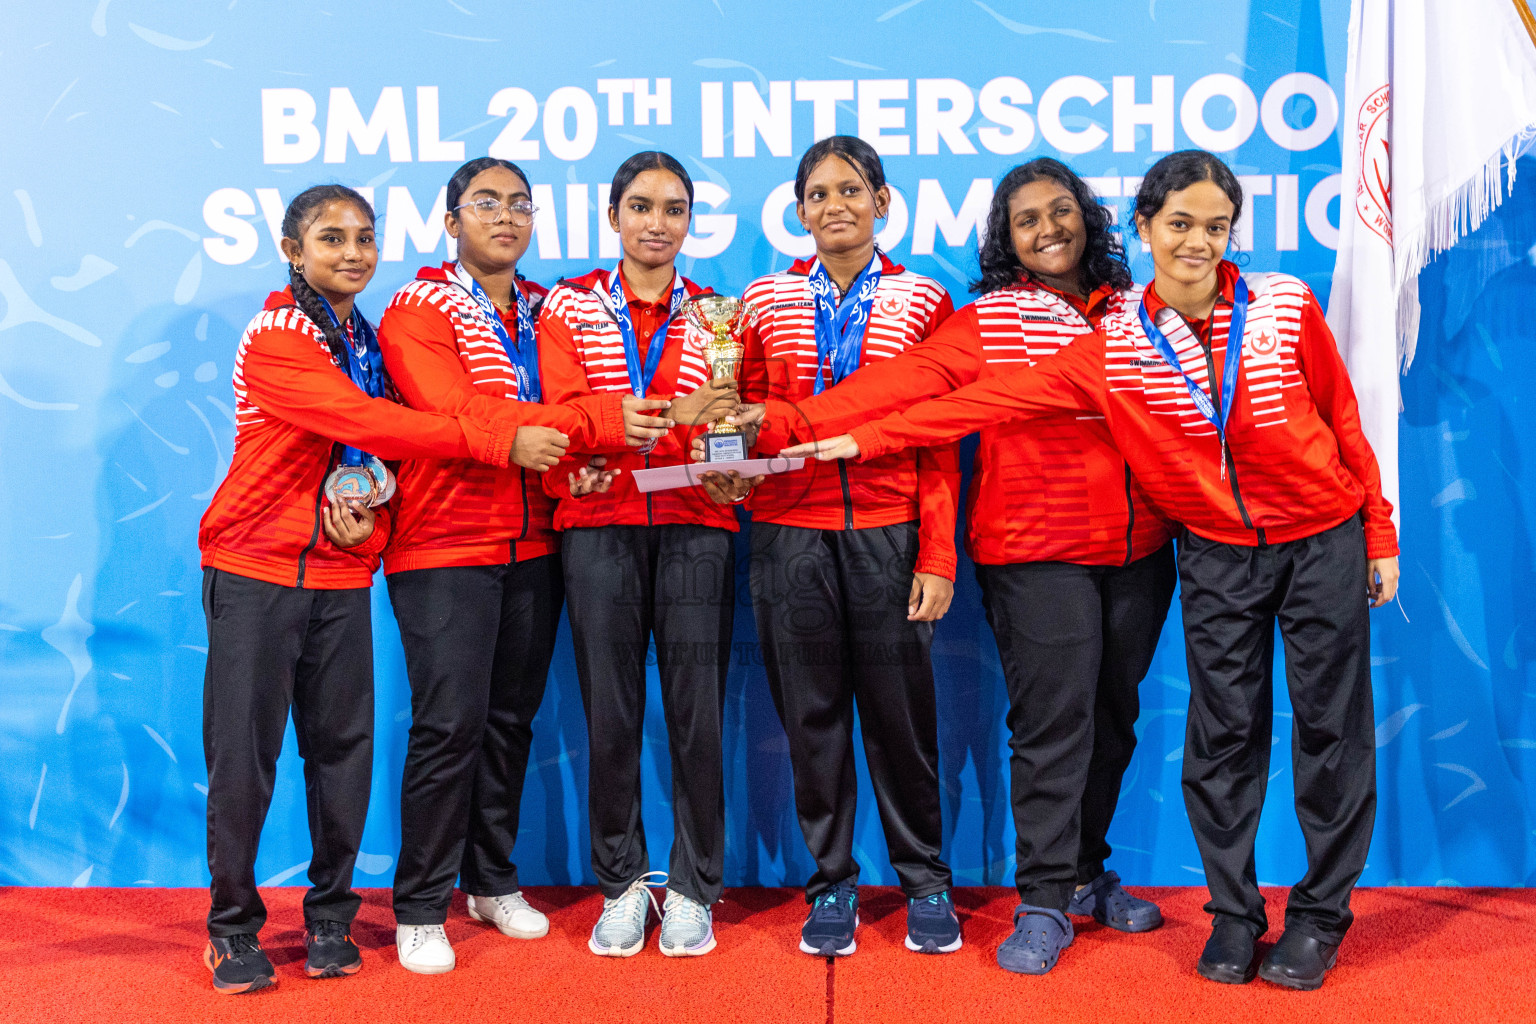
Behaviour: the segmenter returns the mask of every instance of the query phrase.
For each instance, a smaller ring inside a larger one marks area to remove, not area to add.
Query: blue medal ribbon
[[[833,306],[834,286],[822,262],[818,258],[810,274],[810,283],[815,302],[815,336],[817,347],[817,361],[812,394],[821,394],[826,386],[824,369],[830,368],[832,383],[836,384],[859,368],[862,355],[862,344],[874,299],[882,274],[879,253],[851,284],[840,305]]]
[[[346,339],[343,348],[346,359],[345,369],[351,379],[365,394],[375,398],[385,397],[386,379],[381,351],[374,328],[360,313],[354,304],[348,323],[351,329],[351,337]],[[341,465],[360,466],[371,463],[374,457],[357,448],[343,447]],[[318,297],[333,325],[341,328],[346,336],[346,326],[341,323],[329,301],[317,292]]]
[[[498,337],[510,361],[517,384],[517,398],[521,401],[542,402],[542,396],[537,345],[531,306],[526,296],[514,279],[513,288],[517,312],[517,337],[514,341],[507,330],[499,311],[476,279],[455,262],[453,276],[470,294],[482,313],[482,318]]]
[[[1216,428],[1221,441],[1223,453],[1221,472],[1225,478],[1227,445],[1225,428],[1232,406],[1239,374],[1249,300],[1249,290],[1240,275],[1234,284],[1234,296],[1226,341],[1220,409],[1215,407],[1210,396],[1183,370],[1179,359],[1171,344],[1149,315],[1144,297],[1138,308],[1139,319],[1144,332],[1157,352],[1171,368],[1181,376],[1191,397],[1201,414]]]
[[[642,368],[637,337],[624,294],[620,268],[616,268],[610,279],[609,299],[622,339],[631,388],[635,395],[642,398],[648,394],[663,353],[670,323],[680,310],[686,297],[686,289],[681,275],[676,275],[670,300],[668,316],[652,336]]]

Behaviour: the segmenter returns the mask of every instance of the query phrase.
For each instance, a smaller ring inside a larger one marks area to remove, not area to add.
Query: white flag
[[[1327,315],[1358,396],[1363,427],[1381,466],[1383,489],[1397,520],[1399,376],[1411,363],[1418,327],[1417,275],[1430,259],[1479,226],[1502,199],[1505,166],[1513,187],[1515,158],[1536,133],[1536,50],[1521,14],[1529,14],[1523,0],[1352,0],[1348,43],[1338,251]]]

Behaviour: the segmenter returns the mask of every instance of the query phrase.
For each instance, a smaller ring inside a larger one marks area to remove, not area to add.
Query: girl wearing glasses
[[[393,887],[401,965],[420,974],[452,970],[455,955],[443,929],[456,877],[467,896],[469,915],[513,937],[531,939],[547,933],[548,919],[522,899],[512,858],[534,717],[541,703],[564,595],[552,506],[539,481],[570,444],[595,448],[647,441],[661,432],[643,413],[666,405],[613,394],[545,406],[534,317],[545,290],[523,279],[516,266],[528,247],[534,210],[525,174],[508,161],[482,157],[458,168],[447,185],[446,230],[457,243],[457,260],[424,269],[394,296],[380,324],[384,361],[403,399],[413,408],[451,413],[473,409],[507,409],[519,422],[508,468],[500,469],[460,458],[411,460],[400,466],[395,529],[385,556],[385,573],[403,644],[412,695],[412,718],[401,792],[401,850]]]
[[[560,528],[572,641],[589,733],[588,789],[592,863],[605,901],[588,946],[597,955],[626,957],[641,951],[649,905],[649,861],[641,815],[641,755],[649,639],[654,636],[670,756],[674,834],[659,945],[665,956],[698,956],[715,947],[710,908],[721,892],[724,854],[722,715],[733,616],[735,515],[692,488],[641,494],[629,474],[632,469],[682,463],[695,426],[736,409],[735,381],[711,381],[698,332],[690,329],[681,306],[701,289],[678,272],[674,261],[689,231],[694,186],[681,164],[668,154],[643,151],[626,160],[612,178],[607,215],[624,253],[619,264],[558,283],[546,300],[539,324],[546,398],[554,402],[587,402],[629,394],[670,399],[669,418],[677,427],[639,450],[575,444],[560,468],[545,475],[545,485],[560,499],[554,525]]]
[[[392,401],[373,328],[354,306],[378,264],[373,211],[360,194],[341,185],[308,188],[292,200],[283,218],[281,250],[290,264],[290,286],[272,294],[244,332],[235,355],[236,434],[233,461],[201,521],[199,533],[208,642],[202,729],[208,770],[207,821],[211,900],[205,961],[220,994],[253,992],[277,983],[272,966],[257,938],[267,912],[255,885],[254,866],[290,709],[304,767],[313,853],[304,905],[307,976],[324,979],[354,974],[363,964],[349,928],[361,900],[350,888],[370,794],[374,718],[370,586],[389,532],[388,496],[395,479],[380,459],[447,458],[505,466],[517,423],[506,408],[456,409],[447,414],[409,410]]]

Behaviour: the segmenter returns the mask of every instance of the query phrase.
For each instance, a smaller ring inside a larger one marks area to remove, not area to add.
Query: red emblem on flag
[[[904,317],[906,310],[906,302],[898,297],[888,296],[880,300],[878,307],[880,313],[887,318],[895,319]]]
[[[1355,206],[1362,223],[1391,246],[1392,242],[1392,219],[1390,189],[1389,131],[1390,87],[1384,85],[1369,95],[1361,105],[1357,120],[1357,142],[1360,153],[1360,175],[1356,189]]]

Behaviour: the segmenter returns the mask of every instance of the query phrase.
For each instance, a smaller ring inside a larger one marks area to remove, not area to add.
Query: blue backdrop
[[[925,0],[804,4],[698,0],[642,8],[630,3],[294,3],[82,0],[10,11],[0,51],[0,298],[0,664],[0,884],[195,885],[206,882],[200,700],[205,642],[195,525],[228,464],[232,434],[231,357],[243,326],[285,276],[273,237],[284,203],[307,184],[334,180],[369,188],[382,219],[383,262],[361,305],[373,318],[418,265],[444,259],[440,189],[459,160],[488,153],[516,158],[531,174],[541,212],[524,272],[544,282],[614,260],[618,249],[599,214],[611,170],[634,149],[665,148],[685,160],[701,189],[684,271],[724,291],[783,265],[805,244],[785,205],[797,153],[832,129],[876,139],[901,197],[882,241],[898,259],[943,281],[961,301],[991,183],[1018,160],[1056,153],[1080,169],[1119,213],[1142,170],[1166,151],[1195,144],[1227,153],[1254,199],[1238,235],[1250,267],[1299,273],[1325,298],[1333,260],[1347,0],[1081,0],[1073,5]],[[1536,190],[1524,185],[1486,227],[1425,272],[1423,336],[1403,393],[1403,601],[1373,615],[1381,806],[1366,884],[1528,884],[1536,861],[1532,799],[1522,781],[1536,765],[1536,634],[1529,506],[1536,488],[1522,440],[1532,434],[1529,309],[1536,296]],[[1013,873],[1002,684],[969,564],[962,564],[955,605],[936,633],[946,846],[960,884],[1009,883]],[[768,698],[743,585],[727,710],[727,884],[800,884],[812,869],[792,813],[785,740]],[[1188,689],[1175,614],[1144,688],[1139,751],[1124,784],[1113,863],[1130,882],[1186,885],[1202,880],[1178,785]],[[567,641],[563,638],[536,733],[517,858],[527,883],[591,882],[584,817],[587,743]],[[387,595],[375,588],[378,754],[358,885],[388,885],[398,849],[398,791],[409,713],[402,658]],[[259,880],[301,882],[308,848],[298,761],[290,736],[257,870]],[[1259,878],[1285,884],[1301,874],[1304,852],[1290,807],[1288,715],[1279,714]],[[652,691],[645,818],[659,867],[671,836],[664,726]],[[868,790],[862,791],[857,838],[868,881],[894,882]],[[1132,240],[1139,280],[1151,269]]]

